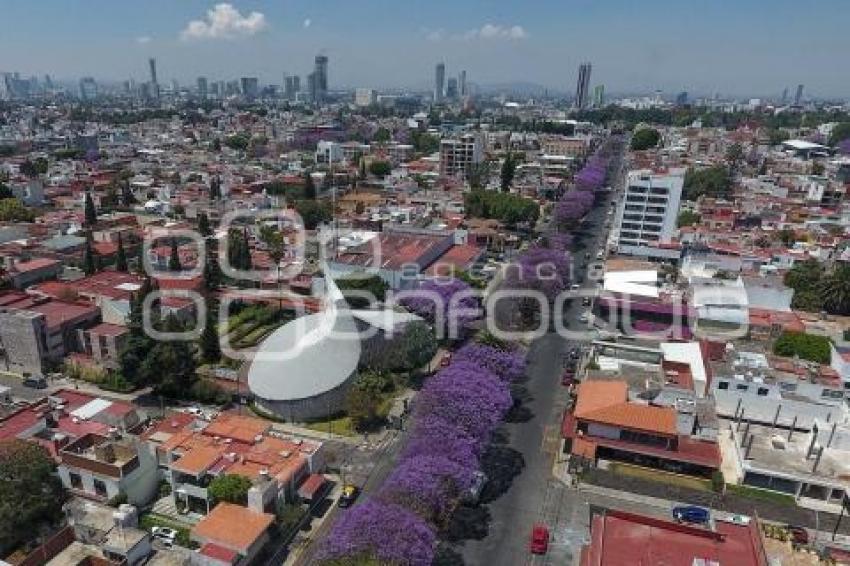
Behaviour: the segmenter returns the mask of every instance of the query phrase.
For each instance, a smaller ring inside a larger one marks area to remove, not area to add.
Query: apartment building
[[[677,227],[677,222],[684,180],[685,169],[671,170],[662,172],[647,170],[635,170],[628,173],[624,199],[617,212],[615,240],[619,253],[644,257],[661,257],[653,249],[671,243]]]
[[[473,166],[482,162],[483,158],[484,140],[480,134],[468,133],[452,139],[442,139],[440,146],[440,177],[452,177],[465,178]]]

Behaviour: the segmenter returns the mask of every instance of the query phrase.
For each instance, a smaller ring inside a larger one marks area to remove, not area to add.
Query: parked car
[[[450,365],[452,359],[452,355],[451,353],[448,353],[444,354],[440,361],[440,366],[442,367],[446,367]]]
[[[570,386],[576,384],[575,373],[573,370],[566,370],[563,375],[561,382],[563,386]]]
[[[151,529],[151,534],[153,538],[158,540],[168,547],[173,546],[177,536],[177,531],[174,529],[166,527],[154,526]]]
[[[699,524],[707,524],[710,519],[710,512],[705,508],[694,506],[679,506],[672,509],[672,516],[679,522],[683,522]]]
[[[43,389],[47,388],[47,381],[45,377],[39,376],[31,376],[24,379],[23,384],[26,387],[37,389]]]
[[[347,484],[342,488],[342,492],[338,500],[338,506],[341,508],[346,508],[351,506],[355,501],[360,493],[360,489],[356,486],[351,484]]]
[[[542,524],[535,524],[532,529],[530,544],[530,553],[535,554],[542,555],[547,553],[549,544],[550,534],[548,527]]]
[[[792,542],[796,545],[800,545],[804,546],[809,544],[809,535],[808,531],[804,527],[792,525],[789,525],[786,527],[790,534]]]

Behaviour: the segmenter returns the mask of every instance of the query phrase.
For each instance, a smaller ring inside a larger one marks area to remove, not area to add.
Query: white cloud
[[[150,43],[153,39],[149,36],[140,36],[135,39],[136,43],[143,45],[146,44]]]
[[[524,28],[518,25],[508,26],[486,23],[480,28],[470,30],[464,33],[461,38],[467,40],[479,39],[490,40],[520,40],[528,38],[528,34]]]
[[[434,42],[438,42],[442,41],[445,37],[445,31],[442,29],[438,29],[434,30],[425,30],[425,36],[428,41]]]
[[[265,29],[268,25],[263,13],[253,11],[243,16],[231,3],[219,3],[206,13],[206,20],[191,20],[181,34],[181,39],[186,40],[211,39],[230,39],[247,36],[251,36]]]
[[[307,29],[307,28],[311,27],[312,23],[312,19],[308,18],[304,20],[303,24],[303,28]]]

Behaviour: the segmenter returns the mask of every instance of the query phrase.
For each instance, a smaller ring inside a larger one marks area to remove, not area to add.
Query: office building
[[[467,97],[469,94],[467,82],[467,74],[466,70],[460,71],[459,81],[460,97]]]
[[[317,55],[315,58],[314,72],[315,88],[315,95],[313,99],[315,103],[320,104],[325,101],[328,90],[328,57],[323,55]]]
[[[80,90],[80,96],[83,101],[91,101],[97,98],[98,94],[98,86],[95,80],[91,77],[85,77],[80,80],[79,86]]]
[[[618,210],[616,238],[620,253],[631,255],[652,256],[651,246],[658,247],[659,244],[669,244],[675,232],[684,180],[685,169],[678,169],[661,172],[649,170],[638,170],[630,171],[627,178],[625,197]]]
[[[358,88],[355,92],[355,102],[356,106],[363,107],[367,107],[377,103],[377,98],[375,90],[366,88]]]
[[[149,58],[150,80],[150,96],[157,100],[159,99],[160,92],[159,85],[157,78],[156,58]]]
[[[458,97],[458,80],[455,78],[449,78],[447,84],[446,93],[446,97],[450,100],[456,100]]]
[[[594,89],[594,94],[593,105],[598,108],[604,106],[605,91],[604,85],[597,85]]]
[[[256,98],[259,94],[258,79],[255,77],[242,77],[240,80],[241,91],[243,96],[247,99],[252,100]]]
[[[294,75],[285,76],[284,81],[284,95],[287,100],[295,100],[297,96],[301,89],[300,76]]]
[[[307,77],[307,91],[309,95],[311,101],[315,103],[318,98],[316,75],[315,73],[310,73]]]
[[[789,93],[788,91],[788,87],[784,87],[781,98],[781,102],[783,105],[787,103]]]
[[[588,62],[580,64],[575,99],[575,107],[578,109],[585,109],[589,101],[589,88],[591,72],[591,64]]]
[[[199,98],[204,99],[208,96],[208,80],[204,77],[198,77],[197,82],[197,90]]]
[[[435,75],[434,102],[440,103],[444,100],[445,86],[445,64],[443,63],[436,64]]]
[[[484,143],[483,136],[476,133],[468,133],[454,139],[442,139],[440,146],[440,176],[448,177],[466,178],[472,166],[482,163]]]
[[[687,105],[688,101],[688,92],[686,91],[681,91],[676,97],[676,105],[679,106],[683,106]]]
[[[799,84],[797,87],[795,98],[795,105],[798,106],[802,103],[803,96],[804,86],[803,84]]]

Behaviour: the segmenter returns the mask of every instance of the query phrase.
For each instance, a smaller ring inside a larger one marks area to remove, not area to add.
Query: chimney
[[[790,443],[797,423],[798,417],[795,415],[787,437],[788,442]]]

